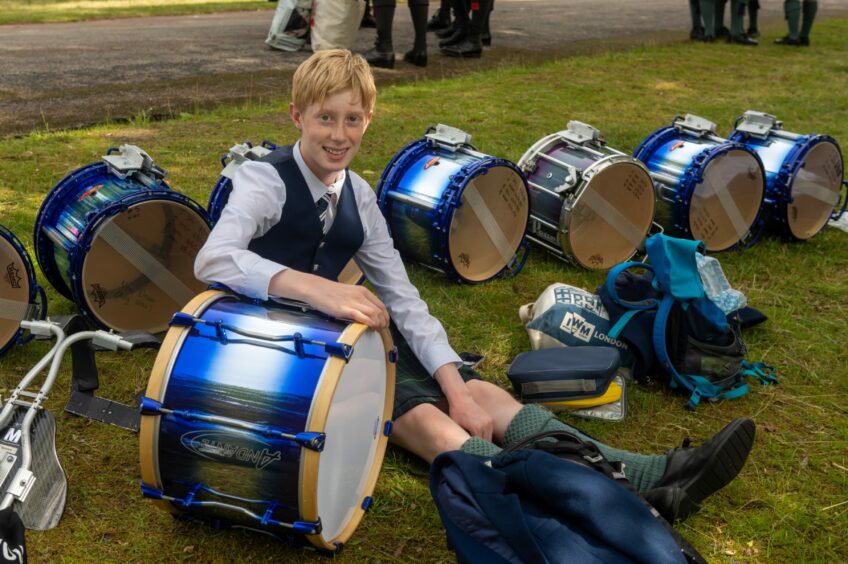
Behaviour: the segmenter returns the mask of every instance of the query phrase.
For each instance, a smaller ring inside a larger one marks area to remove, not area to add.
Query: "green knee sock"
[[[702,21],[703,19],[705,37],[715,37],[716,33],[715,20],[715,0],[700,0],[700,6]]]
[[[484,456],[494,456],[501,452],[502,449],[490,442],[476,436],[468,439],[462,444],[461,449],[465,453]]]
[[[803,18],[799,37],[802,38],[808,39],[811,31],[817,10],[817,1],[805,1],[803,4]]]
[[[786,0],[785,5],[785,11],[788,27],[789,37],[792,39],[799,39],[799,24],[801,9],[800,0]]]
[[[633,486],[640,492],[646,491],[657,485],[666,469],[666,455],[643,455],[613,448],[599,442],[584,434],[577,429],[561,421],[551,412],[533,404],[524,406],[509,424],[504,437],[504,446],[508,447],[531,435],[546,431],[563,431],[576,435],[582,440],[594,443],[604,456],[611,461],[622,461],[625,466],[625,474]]]
[[[731,0],[731,15],[730,22],[731,20],[730,34],[736,36],[744,34],[743,20],[744,20],[745,1],[741,0]]]

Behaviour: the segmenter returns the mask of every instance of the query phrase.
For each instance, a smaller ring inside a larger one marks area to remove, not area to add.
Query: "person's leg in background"
[[[396,4],[396,0],[373,0],[374,14],[376,25],[376,34],[375,47],[365,53],[364,57],[369,64],[374,67],[393,69],[395,58],[392,39],[392,26]]]
[[[774,43],[779,45],[800,46],[800,31],[799,27],[801,14],[801,0],[786,0],[784,3],[784,12],[788,27],[788,34],[782,38],[777,39]]]
[[[408,4],[414,30],[414,42],[413,49],[404,54],[404,61],[416,66],[425,67],[427,63],[427,47],[426,42],[427,20],[429,5],[429,0],[408,0]]]
[[[747,33],[748,37],[756,38],[761,35],[758,26],[758,14],[760,7],[759,0],[749,0],[747,9],[749,18]]]
[[[442,52],[446,55],[456,57],[477,58],[481,56],[482,52],[482,33],[485,21],[493,0],[471,0],[470,4],[471,12],[470,22],[467,35],[465,39],[453,45],[449,45],[442,48]]]

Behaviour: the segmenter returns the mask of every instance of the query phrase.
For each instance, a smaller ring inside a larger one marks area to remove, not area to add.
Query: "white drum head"
[[[101,323],[115,330],[141,330],[153,333],[164,331],[171,316],[207,286],[194,277],[193,268],[196,256],[209,234],[209,228],[201,216],[192,209],[176,201],[150,200],[131,206],[126,210],[104,220],[99,227],[85,258],[82,270],[82,280],[86,303]]]
[[[576,260],[584,267],[594,269],[607,269],[631,257],[644,241],[654,216],[655,199],[651,177],[643,167],[634,162],[615,162],[604,167],[590,179],[585,188],[580,192],[577,200],[567,219],[566,234],[570,250]]]
[[[690,230],[694,239],[703,241],[708,251],[719,251],[727,249],[738,243],[750,230],[758,214],[763,199],[764,181],[762,168],[754,155],[747,150],[739,149],[732,149],[708,161],[704,170],[702,182],[695,187],[691,201],[689,215]]]
[[[16,335],[20,327],[20,323],[26,315],[29,303],[30,283],[24,260],[14,245],[4,237],[0,236],[0,349]]]
[[[839,148],[830,141],[822,141],[811,148],[805,157],[803,165],[797,172],[791,185],[792,202],[788,205],[787,218],[792,235],[802,240],[807,239],[818,233],[831,216],[838,201],[843,177],[843,164]]]
[[[321,537],[329,546],[336,542],[344,542],[357,523],[350,523],[360,508],[370,484],[373,488],[372,475],[382,461],[382,450],[378,448],[383,436],[383,416],[386,399],[387,371],[386,350],[379,332],[367,331],[356,341],[353,354],[341,375],[331,401],[325,429],[326,443],[320,455],[318,475],[317,508],[323,527]],[[346,532],[345,538],[338,538]]]
[[[448,242],[451,263],[461,277],[472,282],[480,282],[490,279],[502,271],[515,256],[526,232],[529,209],[529,200],[526,186],[520,174],[507,166],[496,166],[489,169],[487,173],[476,176],[467,184],[461,195],[461,206],[455,210],[450,226]]]

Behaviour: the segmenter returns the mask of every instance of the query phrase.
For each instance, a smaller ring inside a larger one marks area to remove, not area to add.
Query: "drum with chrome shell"
[[[607,269],[632,257],[642,245],[651,227],[655,208],[655,197],[650,173],[641,162],[606,145],[597,129],[577,121],[570,121],[567,129],[544,137],[527,150],[518,164],[527,177],[531,198],[530,224],[527,238],[559,257],[589,269]]]
[[[839,207],[840,193],[848,184],[844,179],[844,163],[840,148],[835,139],[827,135],[803,135],[783,130],[783,124],[774,116],[762,112],[748,111],[737,119],[735,131],[728,137],[731,141],[743,143],[759,155],[765,168],[766,178],[766,197],[764,207],[766,218],[770,223],[777,225],[784,235],[793,240],[807,240],[822,230],[830,219],[837,217],[844,211],[848,198],[843,198]]]
[[[336,550],[349,539],[369,505],[391,429],[396,353],[388,330],[377,332],[357,323],[334,319],[301,307],[271,302],[260,303],[212,289],[195,297],[172,321],[154,365],[142,405],[140,447],[142,492],[171,513],[238,527],[256,529],[282,537],[300,533],[319,549]]]
[[[193,276],[194,259],[210,233],[210,221],[202,207],[186,196],[171,190],[164,180],[165,172],[155,165],[147,153],[133,145],[124,145],[119,149],[110,149],[103,161],[80,168],[64,178],[52,189],[40,208],[36,220],[34,236],[37,260],[50,283],[64,296],[74,301],[84,314],[101,327],[122,331],[139,330],[153,333],[165,330],[170,317],[206,286]]]
[[[270,141],[265,140],[259,146],[255,146],[251,143],[247,142],[233,146],[228,153],[221,158],[223,169],[219,179],[211,192],[208,204],[208,212],[213,224],[218,222],[231,193],[233,188],[232,181],[236,171],[244,162],[257,160],[267,155],[278,147]],[[365,281],[364,275],[355,262],[351,260],[339,274],[338,281],[347,284],[360,284]]]
[[[45,319],[47,311],[46,297],[43,289],[37,284],[33,265],[23,244],[14,234],[5,227],[0,224],[0,356],[16,343],[23,343],[30,339],[23,336],[24,331],[20,328],[21,321],[33,319]]]
[[[470,143],[472,137],[461,130],[441,124],[428,130],[423,138],[409,144],[394,156],[382,174],[377,190],[378,204],[386,219],[396,246],[401,254],[425,266],[444,272],[458,282],[477,283],[518,273],[526,257],[525,237],[529,213],[529,196],[525,178],[514,163],[478,152]]]
[[[669,234],[679,237],[701,240],[708,251],[722,251],[747,243],[758,220],[765,193],[765,175],[760,157],[744,145],[730,142],[716,135],[715,124],[699,117],[688,114],[674,119],[671,126],[661,128],[644,139],[633,156],[645,163],[653,178],[658,198],[655,219]]]

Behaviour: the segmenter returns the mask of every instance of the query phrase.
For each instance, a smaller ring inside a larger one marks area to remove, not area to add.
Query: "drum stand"
[[[57,525],[63,513],[67,492],[67,481],[56,452],[55,441],[55,418],[43,406],[55,382],[64,355],[69,348],[79,351],[85,349],[89,354],[74,354],[74,367],[93,365],[92,349],[86,346],[88,341],[101,350],[130,350],[135,344],[123,336],[100,330],[95,331],[79,330],[85,323],[77,316],[62,318],[62,323],[51,321],[23,321],[20,325],[35,337],[45,339],[56,338],[55,344],[26,375],[14,390],[0,412],[0,510],[14,505],[26,528],[37,530],[49,530]],[[27,390],[49,363],[49,373],[38,391]],[[93,390],[74,384],[79,395],[88,393],[94,401]],[[89,379],[83,382],[91,383],[91,372],[87,372]],[[96,389],[96,369],[93,374]]]

